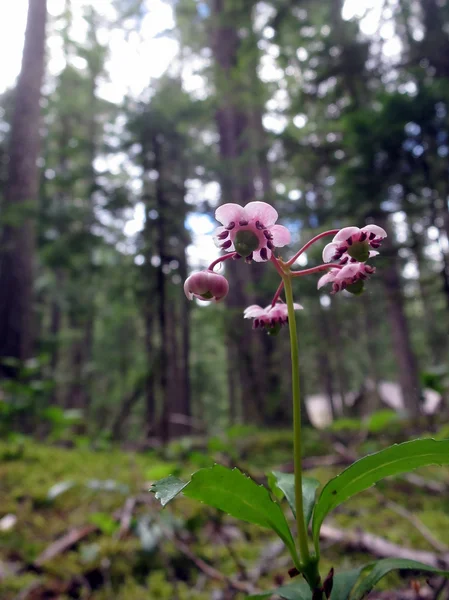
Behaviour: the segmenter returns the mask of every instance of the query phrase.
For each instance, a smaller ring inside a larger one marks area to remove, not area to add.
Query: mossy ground
[[[150,482],[174,472],[181,476],[187,476],[196,469],[217,462],[236,464],[259,479],[269,470],[291,462],[290,433],[246,431],[230,439],[213,438],[206,450],[194,441],[173,444],[162,457],[154,452],[131,453],[112,448],[96,452],[85,448],[70,449],[40,444],[27,439],[0,444],[0,519],[9,513],[17,517],[17,523],[7,531],[0,531],[0,600],[14,600],[20,597],[69,599],[118,600],[206,600],[214,597],[214,590],[225,587],[222,582],[205,577],[192,562],[170,539],[170,532],[176,531],[196,555],[226,575],[235,576],[237,568],[235,557],[249,570],[260,560],[261,553],[274,538],[269,532],[247,524],[237,526],[235,521],[186,499],[181,499],[163,511],[147,491]],[[404,506],[423,522],[441,543],[449,541],[449,498],[436,495],[398,480],[392,480],[360,495],[335,511],[329,521],[336,526],[350,529],[361,528],[401,545],[434,551],[433,547],[409,521],[392,510],[378,495]],[[98,527],[72,548],[47,561],[38,569],[33,566],[39,555],[55,541],[71,530],[91,524]],[[345,554],[341,548],[330,546],[323,551],[323,573],[332,567],[345,569],[370,561],[372,557],[362,553]],[[129,532],[123,539],[118,539],[118,516],[129,496],[139,497]],[[331,445],[324,435],[312,432],[307,436],[306,455],[311,456],[330,454]],[[288,561],[282,566],[274,561],[274,570],[259,581],[261,589],[273,588],[275,578],[289,569]],[[340,471],[342,467],[320,467],[309,472],[323,483],[330,477]],[[449,468],[421,470],[421,475],[449,483]],[[381,588],[404,585],[397,574],[383,581]],[[244,594],[234,594],[233,598],[244,598]],[[23,596],[24,590],[30,590],[29,596]],[[223,544],[224,533],[229,541]]]

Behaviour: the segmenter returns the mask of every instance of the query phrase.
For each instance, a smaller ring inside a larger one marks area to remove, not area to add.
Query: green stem
[[[296,515],[298,539],[301,561],[304,565],[308,565],[311,561],[308,544],[307,531],[304,515],[302,487],[301,442],[301,407],[298,345],[295,313],[294,306],[291,275],[286,273],[283,277],[288,314],[291,351],[292,379],[293,412],[294,436],[294,462]]]

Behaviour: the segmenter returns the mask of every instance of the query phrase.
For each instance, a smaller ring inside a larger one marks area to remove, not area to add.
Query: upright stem
[[[301,409],[300,386],[298,345],[296,323],[293,296],[291,274],[284,274],[283,277],[288,314],[291,350],[292,380],[293,412],[294,432],[294,462],[295,484],[295,500],[298,541],[299,545],[301,562],[306,565],[310,562],[310,557],[308,545],[307,532],[304,515],[302,487],[301,444]]]

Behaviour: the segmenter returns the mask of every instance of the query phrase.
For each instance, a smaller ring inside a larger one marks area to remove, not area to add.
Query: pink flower
[[[268,330],[277,332],[281,326],[288,323],[288,312],[287,305],[282,303],[278,303],[273,306],[271,305],[264,308],[257,305],[251,305],[244,310],[244,318],[250,318],[254,319],[253,328],[265,327]],[[299,304],[295,303],[294,306],[295,310],[300,310],[304,308]]]
[[[217,302],[225,297],[229,290],[229,284],[225,277],[209,270],[198,272],[196,272],[189,276],[185,282],[184,287],[185,294],[189,300],[192,300],[194,296],[202,300],[212,300]]]
[[[376,225],[368,225],[360,229],[357,227],[347,227],[340,230],[334,237],[332,242],[326,245],[323,251],[323,262],[329,262],[332,260],[338,260],[346,255],[360,262],[365,262],[369,257],[377,254],[377,249],[381,244],[382,240],[388,236],[384,229]]]
[[[249,202],[245,207],[232,203],[228,203],[221,206],[216,210],[215,218],[224,225],[217,228],[215,237],[217,244],[224,250],[230,252],[236,251],[240,256],[246,257],[249,262],[252,258],[258,262],[269,260],[275,247],[282,247],[290,242],[290,233],[286,227],[275,224],[278,217],[277,211],[267,203],[258,201]]]
[[[368,279],[371,274],[375,273],[375,268],[362,262],[350,262],[340,269],[332,269],[319,279],[317,287],[319,289],[328,283],[332,283],[332,293],[336,293],[342,290],[346,289],[352,293],[359,294],[363,291],[363,284],[364,280]]]

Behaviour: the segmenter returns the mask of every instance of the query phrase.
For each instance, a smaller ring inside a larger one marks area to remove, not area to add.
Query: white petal
[[[260,255],[260,249],[253,252],[253,260],[256,262],[265,262],[265,261],[270,259],[272,254],[272,252],[270,249],[266,248],[267,254],[267,259],[262,259]]]
[[[318,281],[317,285],[317,289],[321,288],[328,283],[334,281],[335,275],[335,270],[332,270],[327,273],[321,277]]]
[[[336,243],[329,243],[324,247],[322,255],[323,261],[326,263],[331,261],[332,260],[336,250],[338,248],[338,244]]]
[[[275,225],[270,227],[270,232],[273,237],[272,241],[275,247],[282,247],[290,243],[291,239],[291,235],[289,230],[285,227],[281,225]]]
[[[357,227],[345,227],[340,230],[333,238],[333,242],[341,242],[345,241],[350,237],[353,235],[360,233],[361,230]]]
[[[369,233],[373,233],[377,236],[375,237],[386,238],[387,236],[387,232],[382,228],[374,224],[371,224],[364,227],[363,227],[361,231]]]
[[[270,205],[264,202],[258,201],[254,201],[247,204],[244,209],[246,215],[249,220],[259,221],[266,227],[273,225],[277,221],[278,215],[277,211]]]
[[[221,206],[216,209],[215,216],[216,220],[223,224],[224,226],[228,226],[231,222],[238,223],[238,221],[244,218],[244,211],[243,207],[237,204],[233,203],[228,203]]]

